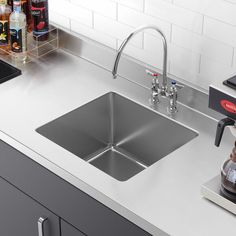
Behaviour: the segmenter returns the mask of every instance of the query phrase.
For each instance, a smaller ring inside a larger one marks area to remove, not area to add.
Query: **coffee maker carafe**
[[[209,107],[216,111],[220,112],[222,114],[226,115],[226,117],[218,122],[217,127],[215,141],[215,145],[219,148],[225,128],[225,127],[230,126],[230,129],[233,135],[236,137],[236,90],[235,92],[236,87],[236,76],[235,76],[223,82],[225,85],[219,85],[216,87],[210,85],[209,103]],[[223,164],[221,168],[221,192],[223,196],[232,201],[236,203],[236,140],[234,146],[232,152],[227,160]],[[230,82],[235,82],[234,84]]]
[[[236,140],[232,151],[232,152],[229,156],[229,157],[223,164],[221,170],[221,191],[224,196],[230,200],[236,202]],[[215,140],[215,145],[219,148],[220,144],[224,130],[226,126],[231,126],[232,133],[234,133],[235,125],[235,121],[229,118],[225,118],[218,122]]]
[[[233,149],[231,155],[230,153],[230,157],[227,161],[226,160],[222,166],[221,173],[221,191],[224,196],[229,199],[235,202],[236,202],[236,141]]]

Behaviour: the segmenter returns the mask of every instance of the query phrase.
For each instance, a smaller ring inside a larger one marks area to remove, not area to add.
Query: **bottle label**
[[[11,45],[11,50],[14,52],[19,53],[23,52],[23,44],[22,46],[23,42],[22,37],[23,37],[22,33],[22,29],[16,30],[18,29],[10,29]]]
[[[7,0],[0,0],[0,5],[7,5]]]
[[[9,26],[9,22],[7,21],[0,21],[0,45],[7,45],[8,43],[8,36]]]
[[[45,33],[49,30],[49,26],[48,11],[48,4],[47,0],[32,0],[31,13],[31,14],[33,18],[34,26],[34,30],[33,28],[34,35],[41,35]]]

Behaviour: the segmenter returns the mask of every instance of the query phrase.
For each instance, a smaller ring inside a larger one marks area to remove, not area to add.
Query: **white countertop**
[[[160,229],[174,236],[213,236],[234,235],[236,219],[234,215],[201,197],[200,192],[201,185],[219,173],[221,164],[231,151],[234,139],[227,130],[220,148],[214,147],[214,139],[216,123],[215,121],[195,111],[180,105],[176,120],[196,130],[199,136],[179,149],[125,182],[119,182],[93,166],[37,133],[35,129],[64,114],[110,91],[114,91],[143,105],[149,106],[148,98],[151,92],[122,78],[113,81],[111,73],[84,60],[60,51],[56,54],[48,57],[40,63],[27,65],[21,76],[0,85],[0,131],[0,138],[42,165],[141,227],[153,235],[162,235]],[[162,102],[158,110],[165,112],[165,107]]]

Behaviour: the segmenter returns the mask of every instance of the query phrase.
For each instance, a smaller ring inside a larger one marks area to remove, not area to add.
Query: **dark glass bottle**
[[[236,202],[236,143],[235,141],[235,146],[233,149],[229,159],[223,164],[221,174],[221,180],[222,192],[225,197],[235,202]]]
[[[31,12],[33,19],[33,34],[34,38],[40,41],[44,41],[48,39],[49,35],[48,36],[49,26],[49,21],[48,4],[48,0],[31,0]]]
[[[27,30],[28,32],[32,32],[33,28],[33,21],[31,13],[31,5],[30,0],[21,0],[22,11],[25,13],[27,21]]]
[[[13,0],[8,0],[8,5],[12,7],[13,9]]]

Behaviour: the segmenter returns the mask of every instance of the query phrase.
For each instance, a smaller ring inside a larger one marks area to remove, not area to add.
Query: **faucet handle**
[[[178,88],[176,89],[180,89],[184,88],[184,85],[180,84],[179,84],[174,80],[172,80],[171,83],[172,86]]]
[[[151,71],[147,69],[146,70],[146,74],[152,77],[152,89],[156,90],[159,94],[159,79],[158,81],[159,74]]]
[[[159,103],[159,99],[158,97],[160,93],[160,90],[158,78],[159,74],[151,71],[147,69],[146,70],[146,74],[152,77],[152,85],[151,90],[152,94],[151,92],[152,99],[151,97],[152,103],[156,104]]]
[[[159,75],[159,74],[151,71],[147,69],[146,70],[146,74],[152,77],[155,77],[157,79]]]
[[[174,112],[175,114],[178,110],[177,107],[177,100],[178,94],[178,90],[184,88],[184,86],[179,84],[174,80],[172,80],[171,83],[171,85],[168,92],[168,96],[170,100],[169,99],[169,104],[168,111],[173,114]]]

